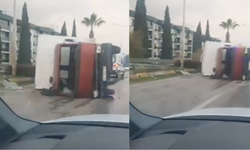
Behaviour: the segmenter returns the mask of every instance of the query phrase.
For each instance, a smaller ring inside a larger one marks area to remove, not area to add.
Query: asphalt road
[[[35,90],[32,86],[24,88],[24,90],[1,90],[0,95],[15,113],[25,118],[37,121],[45,121],[64,117],[93,114],[129,114],[129,85],[128,72],[125,77],[125,79],[121,80],[108,88],[115,89],[115,94],[113,100],[109,99],[96,99],[92,100],[88,99],[76,99],[72,100],[71,98],[58,96],[48,97],[41,95],[39,91]]]
[[[180,77],[152,82],[134,85],[130,85],[130,101],[139,109],[143,112],[149,114],[157,116],[166,116],[192,110],[205,108],[224,107],[250,107],[250,81],[237,81],[217,80],[204,77],[197,75],[189,77]]]

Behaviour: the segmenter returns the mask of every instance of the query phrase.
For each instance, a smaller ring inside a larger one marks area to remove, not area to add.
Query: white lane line
[[[236,83],[234,82],[229,83],[231,84],[226,85],[226,87],[233,85],[235,86],[232,88],[234,89],[230,89],[220,93],[208,99],[208,100],[201,104],[193,108],[192,110],[196,110],[201,109],[205,107],[209,104],[216,100],[220,97],[224,95],[226,95],[231,92],[235,90],[239,85],[238,86],[234,85]]]
[[[221,94],[218,94],[212,97],[203,103],[199,105],[192,109],[192,110],[196,110],[201,109],[203,108],[217,99],[221,96],[223,95],[223,93],[219,93]]]

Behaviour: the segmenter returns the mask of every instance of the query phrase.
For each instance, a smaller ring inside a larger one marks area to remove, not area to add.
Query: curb
[[[7,79],[7,81],[17,83],[29,82],[33,82],[35,80],[32,78],[11,78]]]
[[[131,75],[130,76],[129,78],[132,79],[137,79],[149,77],[155,76],[166,75],[171,75],[175,74],[179,72],[178,70],[171,70],[167,71],[163,71],[151,72],[139,73]],[[197,69],[184,69],[184,71],[189,72],[195,71]]]

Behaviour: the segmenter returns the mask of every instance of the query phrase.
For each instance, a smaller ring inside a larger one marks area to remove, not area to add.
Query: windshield
[[[241,18],[245,16],[250,2],[242,0],[235,1],[233,0],[211,0],[207,1],[203,0],[183,0],[179,1],[171,0],[160,1],[150,0],[143,1],[135,0],[130,0],[130,21],[131,25],[130,36],[130,100],[133,105],[141,111],[150,115],[164,117],[195,110],[235,107],[239,108],[250,107],[249,98],[249,62],[250,58],[249,43],[249,38],[246,38],[250,32],[250,22]],[[146,18],[141,16],[147,15]],[[237,11],[235,9],[245,11]],[[142,14],[140,17],[139,12]]]
[[[40,122],[48,121],[68,117],[95,114],[105,114],[128,115],[129,109],[129,93],[128,89],[129,85],[128,70],[121,70],[119,78],[113,75],[112,67],[113,65],[112,60],[113,54],[123,53],[128,56],[128,44],[129,34],[120,34],[128,28],[128,14],[127,14],[129,2],[122,0],[112,0],[108,3],[97,0],[84,0],[66,1],[58,3],[48,3],[48,1],[38,0],[36,4],[31,0],[21,0],[14,4],[14,0],[2,0],[0,14],[0,49],[1,53],[0,77],[1,83],[0,96],[9,107],[18,115],[24,118]],[[69,6],[77,6],[75,5],[83,6],[72,9]],[[12,30],[16,27],[16,31],[12,35]],[[89,26],[90,24],[94,24],[94,29]],[[110,10],[109,14],[106,10]],[[15,16],[12,12],[16,12]]]

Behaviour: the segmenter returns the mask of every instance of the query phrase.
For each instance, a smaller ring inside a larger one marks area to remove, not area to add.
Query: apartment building
[[[36,58],[38,43],[38,39],[40,34],[58,35],[59,35],[61,34],[57,32],[50,28],[37,26],[31,23],[30,24],[30,28],[31,38],[30,36],[31,44],[31,62],[34,64],[36,62]],[[18,19],[17,22],[17,51],[18,53],[20,39],[21,27],[21,20]]]
[[[11,41],[10,43],[11,39],[13,24],[12,26],[13,19],[12,17],[8,15],[4,12],[0,10],[0,22],[1,30],[2,48],[2,64],[9,64],[10,57]],[[61,34],[57,32],[52,29],[45,27],[38,26],[31,23],[30,22],[30,27],[31,39],[30,37],[31,43],[31,62],[34,63],[36,62],[36,55],[38,43],[39,34],[46,34],[55,35],[59,35]],[[21,20],[19,19],[17,19],[17,29],[16,46],[17,56],[19,51],[19,47],[21,28]]]
[[[9,62],[10,55],[9,57],[9,51],[11,46],[10,44],[11,32],[10,32],[12,28],[12,17],[11,17],[7,15],[6,14],[6,13],[0,10],[0,19],[1,33],[0,31],[1,37],[2,46],[1,44],[2,49],[2,53],[1,55],[2,59],[1,57],[3,64],[5,64]]]
[[[30,28],[31,37],[30,35],[31,45],[31,62],[34,63],[36,62],[36,56],[38,41],[39,32],[37,30],[31,29]],[[17,36],[16,41],[17,39],[17,45],[16,50],[17,48],[17,54],[19,51],[20,37],[21,27],[19,26],[17,26]]]
[[[147,15],[148,35],[148,37],[150,41],[150,45],[149,50],[151,54],[151,58],[160,58],[162,49],[162,37],[163,31],[162,26],[163,28],[164,21],[156,18],[149,15]],[[182,30],[182,26],[179,26],[172,24],[171,32],[172,36],[173,58],[177,58],[181,55],[180,54],[182,47],[181,38]],[[186,37],[185,56],[187,58],[192,58],[193,34],[194,32],[188,28],[186,28],[186,32],[185,39]],[[133,32],[133,27],[134,17],[135,11],[130,9],[130,32]]]

